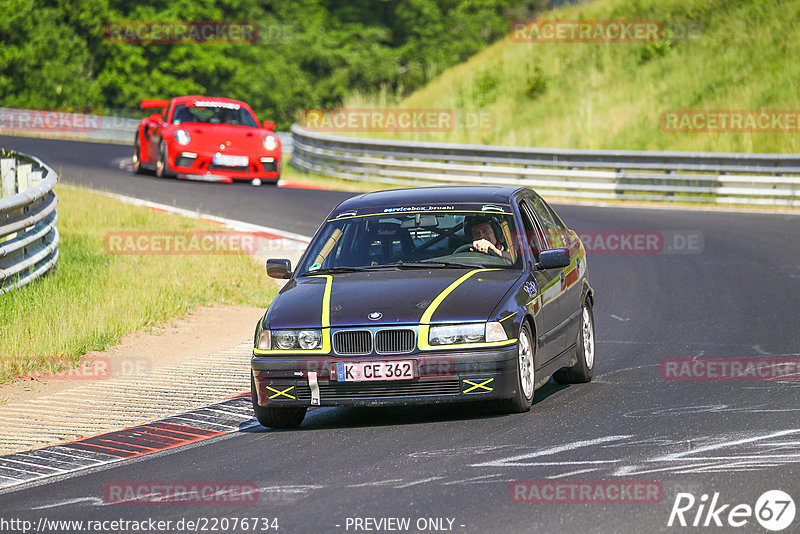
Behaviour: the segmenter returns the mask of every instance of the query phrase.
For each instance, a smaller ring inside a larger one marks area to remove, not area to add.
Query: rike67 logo
[[[744,527],[751,524],[753,517],[765,529],[771,531],[782,531],[793,523],[796,512],[795,504],[791,496],[780,490],[770,490],[762,494],[756,501],[755,506],[743,503],[734,505],[721,501],[719,492],[714,492],[709,502],[709,494],[703,494],[698,500],[692,493],[678,493],[672,507],[667,526],[718,527],[726,526],[736,528]]]

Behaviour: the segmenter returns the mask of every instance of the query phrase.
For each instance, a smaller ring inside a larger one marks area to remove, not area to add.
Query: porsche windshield
[[[328,271],[339,272],[354,270],[378,270],[382,268],[404,269],[425,268],[469,268],[480,267],[503,268],[519,268],[521,264],[517,231],[509,207],[492,206],[496,211],[485,211],[479,206],[474,209],[454,209],[443,211],[424,211],[397,213],[385,213],[392,207],[375,214],[350,212],[341,213],[328,220],[317,238],[311,245],[298,271],[303,274]]]
[[[223,124],[244,126],[257,128],[257,124],[248,110],[236,104],[224,102],[198,102],[192,106],[188,106],[184,104],[176,104],[173,116],[173,124],[192,123]]]

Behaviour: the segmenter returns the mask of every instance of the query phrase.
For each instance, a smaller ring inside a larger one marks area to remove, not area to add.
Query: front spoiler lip
[[[277,183],[279,179],[278,173],[266,173],[258,174],[250,172],[250,176],[235,176],[223,174],[216,174],[217,171],[209,171],[208,174],[189,174],[180,172],[176,172],[177,178],[193,181],[228,183],[232,183],[236,180],[250,181],[257,178],[265,182],[273,182]],[[272,175],[277,175],[273,177],[266,176],[267,174]],[[223,173],[227,171],[218,171]]]
[[[417,354],[378,358],[382,360],[418,359],[420,366],[426,364],[434,366],[443,361],[453,367],[445,367],[443,374],[436,374],[436,368],[422,379],[418,378],[412,382],[434,382],[438,380],[458,380],[460,393],[432,394],[400,394],[393,396],[349,396],[333,397],[329,394],[321,396],[319,407],[365,406],[394,406],[447,403],[509,398],[515,395],[517,390],[516,364],[518,355],[516,345],[507,348],[500,350],[449,353]],[[333,383],[322,371],[327,370],[331,361],[353,361],[346,358],[335,358],[325,355],[316,357],[294,358],[253,358],[251,371],[263,402],[258,403],[263,406],[310,406],[310,399],[302,398],[291,399],[281,396],[273,400],[261,394],[267,385],[277,391],[293,386],[292,392],[308,383],[307,370],[316,369],[319,373],[319,384],[326,385]],[[489,379],[492,387],[491,391],[481,388],[475,388],[469,393],[464,392],[472,386],[463,381],[468,380],[472,383],[479,383]]]
[[[251,361],[251,369],[255,371],[284,371],[288,372],[303,371],[312,362],[318,364],[327,364],[333,362],[368,361],[386,361],[415,359],[423,363],[427,360],[445,361],[451,358],[457,369],[459,365],[504,362],[510,359],[516,359],[518,355],[516,345],[512,344],[507,347],[499,349],[484,349],[468,351],[431,351],[392,355],[377,355],[346,357],[332,354],[318,355],[291,355],[265,356],[253,354]]]
[[[170,171],[180,178],[187,180],[230,183],[234,180],[251,180],[256,178],[266,181],[278,181],[280,177],[280,171],[265,171],[261,170],[253,171],[249,167],[254,163],[261,165],[261,157],[271,157],[282,165],[282,153],[276,155],[266,154],[254,158],[253,154],[245,152],[241,154],[230,153],[230,155],[248,156],[248,166],[239,170],[217,169],[201,169],[203,173],[192,172],[190,167],[180,167],[174,164],[172,156],[170,156]],[[199,160],[212,160],[216,151],[192,149],[185,145],[175,153],[179,155],[184,152],[191,152],[197,154],[197,158],[193,158],[192,165]]]

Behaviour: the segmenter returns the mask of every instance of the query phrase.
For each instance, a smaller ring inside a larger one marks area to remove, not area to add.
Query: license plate
[[[415,378],[414,373],[414,362],[410,360],[386,362],[386,361],[356,362],[336,363],[332,365],[332,371],[337,381],[375,381],[408,380]]]
[[[248,157],[246,156],[238,156],[232,155],[222,154],[218,152],[214,154],[213,160],[213,164],[218,165],[233,167],[247,167],[249,162]]]

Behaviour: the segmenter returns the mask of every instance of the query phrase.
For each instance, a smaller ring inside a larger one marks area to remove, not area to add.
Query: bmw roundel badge
[[[379,320],[381,317],[382,319],[382,313],[376,311],[369,313],[368,318],[371,320]]]

